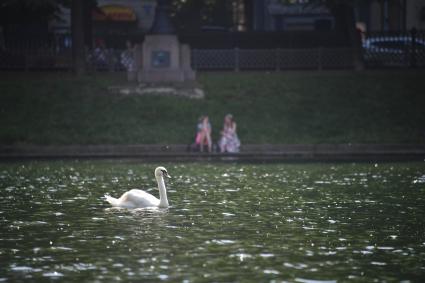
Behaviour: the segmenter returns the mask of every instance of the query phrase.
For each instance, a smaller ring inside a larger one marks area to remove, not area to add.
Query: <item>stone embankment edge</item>
[[[425,144],[257,144],[242,145],[240,153],[232,154],[188,152],[188,145],[177,144],[149,145],[143,145],[42,145],[0,145],[0,161],[24,159],[129,159],[172,161],[372,161],[425,161]]]

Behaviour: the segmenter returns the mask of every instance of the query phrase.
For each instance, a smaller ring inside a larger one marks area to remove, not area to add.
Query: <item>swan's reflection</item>
[[[162,216],[168,214],[169,210],[169,208],[148,207],[142,208],[137,208],[131,209],[127,208],[115,207],[109,207],[104,209],[107,214],[117,214],[122,215],[123,213],[128,214],[135,216],[141,217],[141,216],[149,218],[149,217]]]

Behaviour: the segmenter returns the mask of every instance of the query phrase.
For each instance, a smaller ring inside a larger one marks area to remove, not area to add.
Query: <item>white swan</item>
[[[132,208],[157,207],[162,208],[166,208],[169,206],[164,179],[164,177],[172,178],[168,174],[167,170],[163,167],[157,167],[155,170],[155,176],[156,180],[157,180],[160,198],[159,199],[152,195],[144,191],[137,189],[133,189],[124,193],[119,199],[114,198],[108,195],[105,195],[105,200],[115,207]]]

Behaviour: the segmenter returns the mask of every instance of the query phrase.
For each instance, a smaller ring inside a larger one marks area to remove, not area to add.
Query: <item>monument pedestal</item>
[[[158,34],[156,35],[147,35],[143,43],[142,50],[142,64],[138,71],[138,81],[141,83],[161,83],[194,81],[196,78],[196,73],[192,70],[191,65],[190,46],[180,43],[176,35]]]
[[[143,45],[137,44],[133,55],[134,60],[135,72],[127,74],[130,81],[136,75],[139,83],[138,86],[111,87],[109,91],[123,95],[165,95],[180,96],[188,98],[200,99],[204,98],[205,94],[201,86],[196,83],[196,73],[191,67],[191,54],[189,45],[179,43],[174,29],[168,18],[167,5],[171,0],[157,0],[155,18],[149,35],[146,35]]]

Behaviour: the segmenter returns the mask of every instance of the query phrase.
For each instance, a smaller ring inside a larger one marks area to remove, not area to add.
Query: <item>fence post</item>
[[[189,49],[191,50],[190,55],[191,53],[191,66],[193,70],[197,71],[197,58],[196,53],[197,49]]]
[[[239,55],[240,55],[239,52],[239,48],[235,48],[234,50],[234,54],[235,62],[234,71],[237,72],[240,70],[240,65],[239,67],[240,62],[238,61],[240,61],[239,58],[240,60]]]
[[[317,49],[318,69],[319,71],[323,70],[323,47],[318,47]]]
[[[410,66],[411,68],[415,68],[416,66],[416,45],[417,29],[414,27],[413,27],[410,32],[411,34],[411,38],[410,55]]]
[[[29,52],[24,52],[23,59],[24,57],[24,71],[27,72],[29,71],[29,61],[28,57],[29,57],[27,53]]]
[[[276,48],[275,51],[275,71],[280,71],[280,48]]]
[[[116,58],[115,59],[116,54],[115,50],[111,49],[108,49],[106,52],[107,56],[106,60],[107,66],[108,71],[110,72],[114,72],[115,70],[115,66],[114,66]]]
[[[32,51],[31,47],[29,48],[26,47],[26,49],[24,49],[24,65],[25,63],[24,68],[25,72],[29,71],[31,63],[31,60],[33,56],[31,53],[32,53]]]

